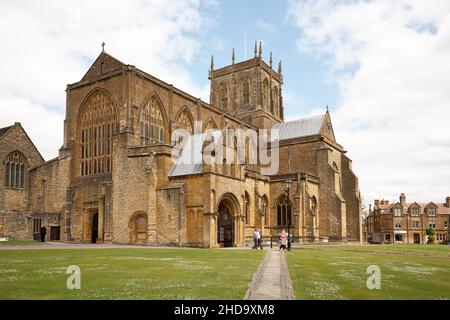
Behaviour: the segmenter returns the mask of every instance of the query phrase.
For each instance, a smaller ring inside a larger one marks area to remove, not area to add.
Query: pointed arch
[[[139,243],[143,244],[147,243],[148,237],[148,216],[145,212],[139,211],[136,212],[130,217],[128,225],[129,239],[129,243]]]
[[[222,83],[220,86],[219,93],[219,109],[224,111],[228,111],[228,100],[229,102],[228,95],[228,88],[226,84]]]
[[[292,223],[292,214],[293,202],[288,199],[286,195],[287,194],[281,194],[277,199],[275,203],[275,206],[277,214],[277,226],[281,227],[285,227]],[[290,206],[289,204],[290,201]]]
[[[25,181],[26,181],[25,177],[28,171],[28,162],[25,156],[21,152],[16,150],[8,154],[4,161],[5,167],[5,187],[9,189],[22,190],[25,188]]]
[[[117,106],[114,100],[112,94],[108,91],[102,88],[96,87],[89,92],[82,101],[81,103],[81,107],[79,109],[77,113],[76,119],[77,129],[78,129],[81,119],[80,119],[85,112],[86,110],[84,109],[89,108],[89,102],[97,95],[104,95],[110,100],[112,104],[113,110],[117,115],[118,111]]]
[[[207,130],[211,130],[218,129],[217,125],[213,117],[211,115],[205,122],[203,126],[203,132],[205,132]]]
[[[273,107],[273,111],[274,115],[279,116],[280,116],[279,103],[279,90],[277,86],[275,85],[273,88],[273,103],[272,101]]]
[[[263,81],[263,106],[267,108],[270,108],[270,110],[273,114],[273,109],[270,103],[270,87],[269,82],[267,78],[266,77]]]
[[[89,93],[83,101],[77,116],[77,137],[76,142],[77,146],[76,151],[79,156],[80,161],[79,170],[80,175],[94,175],[112,172],[112,162],[113,144],[112,140],[113,134],[118,130],[118,109],[110,93],[105,90],[100,88],[96,88]]]
[[[168,142],[168,119],[166,111],[162,102],[156,92],[152,92],[144,101],[139,110],[139,128],[141,143],[143,145]]]
[[[184,129],[188,131],[191,135],[194,133],[193,127],[194,123],[194,118],[192,114],[187,106],[183,106],[178,112],[175,118],[175,124],[174,129]]]
[[[241,210],[240,209],[240,203],[238,199],[233,193],[227,192],[222,195],[217,203],[218,204],[222,203],[226,203],[229,205],[233,212],[233,215],[237,215],[240,214]]]
[[[248,105],[250,102],[250,81],[248,78],[244,78],[242,81],[242,104],[244,105]]]

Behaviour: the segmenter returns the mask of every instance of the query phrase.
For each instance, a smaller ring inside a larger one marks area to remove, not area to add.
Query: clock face
[[[331,131],[332,127],[331,123],[329,121],[326,126],[327,131]]]

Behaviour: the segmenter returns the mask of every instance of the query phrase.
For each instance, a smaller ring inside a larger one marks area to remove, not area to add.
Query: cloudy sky
[[[360,179],[361,191],[366,202],[382,197],[390,200],[397,199],[400,192],[405,192],[409,200],[442,202],[450,192],[450,0],[343,0],[293,1],[255,0],[206,0],[166,1],[162,0],[96,1],[21,1],[3,0],[0,4],[0,59],[2,66],[0,77],[0,127],[20,121],[47,160],[54,157],[62,143],[66,85],[80,80],[100,51],[102,41],[106,42],[106,51],[126,63],[132,64],[208,102],[209,92],[207,72],[211,55],[215,55],[216,66],[229,65],[233,46],[239,61],[252,56],[254,40],[263,41],[265,59],[272,50],[275,62],[283,60],[285,106],[287,119],[292,119],[324,112],[326,104],[330,106],[337,138],[354,162],[354,169]]]

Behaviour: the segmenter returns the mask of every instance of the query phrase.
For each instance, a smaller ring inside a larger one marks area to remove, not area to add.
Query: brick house
[[[436,243],[444,244],[450,239],[449,234],[450,212],[450,197],[447,197],[445,203],[416,203],[418,202],[407,203],[405,194],[401,193],[398,203],[391,203],[385,200],[375,200],[373,209],[366,218],[364,223],[364,227],[366,234],[365,239],[370,243],[391,243],[422,244],[427,243],[426,229],[430,227],[435,230],[435,234]]]

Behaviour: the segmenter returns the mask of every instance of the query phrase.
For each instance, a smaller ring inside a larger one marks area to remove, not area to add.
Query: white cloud
[[[274,33],[277,32],[277,27],[275,24],[267,22],[268,21],[258,20],[256,22],[256,26],[261,29],[270,33]]]
[[[145,71],[190,93],[206,100],[209,94],[208,88],[195,83],[187,69],[189,65],[198,54],[205,32],[213,22],[203,15],[204,6],[218,6],[215,0],[166,1],[162,0],[133,0],[125,2],[97,1],[84,0],[70,3],[61,1],[13,1],[8,0],[0,2],[0,58],[3,62],[0,77],[0,88],[1,104],[0,127],[10,125],[12,121],[22,121],[24,109],[34,106],[57,117],[65,111],[65,84],[79,81],[101,50],[100,44],[106,41],[106,51],[126,63],[132,64]],[[58,123],[58,130],[47,136],[37,135],[35,144],[44,146],[43,154],[46,159],[56,156],[60,145],[51,145],[54,136],[63,137],[62,123]],[[5,105],[13,99],[15,108]]]
[[[63,143],[63,124],[64,118],[63,114],[50,110],[46,109],[40,105],[23,98],[11,96],[0,96],[0,113],[2,116],[0,122],[4,124],[0,127],[13,124],[19,121],[41,154],[48,160],[52,157],[57,156],[57,152]]]
[[[349,155],[354,161],[354,168],[359,176],[361,188],[366,200],[370,201],[381,196],[391,200],[404,191],[410,200],[443,202],[450,190],[450,2],[446,0],[425,1],[421,0],[337,1],[324,0],[314,1],[294,1],[289,2],[289,16],[300,31],[298,49],[324,58],[340,88],[342,100],[337,110],[332,114],[337,138],[349,151]]]

